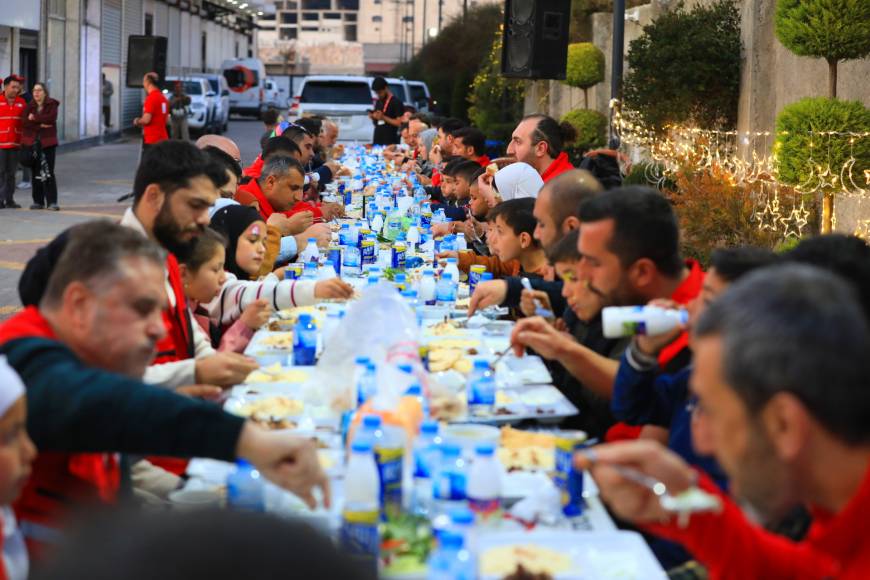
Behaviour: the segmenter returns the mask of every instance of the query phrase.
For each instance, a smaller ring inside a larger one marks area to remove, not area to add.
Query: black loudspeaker
[[[166,72],[168,38],[161,36],[130,36],[128,40],[126,85],[130,87],[143,87],[142,81],[145,74],[152,72],[157,72],[161,83],[165,78]]]
[[[566,73],[568,38],[571,4],[570,0],[506,0],[502,55],[502,72],[504,76],[517,78],[540,79],[564,79]]]

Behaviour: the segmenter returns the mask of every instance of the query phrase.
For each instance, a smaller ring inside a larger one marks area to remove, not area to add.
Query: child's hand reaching
[[[264,299],[260,299],[246,306],[241,315],[240,319],[246,326],[252,330],[257,330],[267,322],[272,312],[272,309],[268,301]]]

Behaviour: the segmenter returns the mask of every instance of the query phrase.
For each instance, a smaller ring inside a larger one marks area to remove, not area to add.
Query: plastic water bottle
[[[684,309],[677,310],[651,306],[631,306],[629,307],[607,307],[602,310],[602,319],[603,333],[606,338],[616,338],[635,335],[659,335],[688,324],[688,311]]]
[[[427,419],[423,421],[420,433],[414,443],[413,450],[413,482],[412,511],[419,515],[428,515],[432,510],[433,493],[432,484],[432,479],[440,459],[440,446],[442,442],[439,432],[439,425],[437,421]]]
[[[451,273],[444,271],[436,286],[436,305],[438,306],[453,307],[456,301],[456,287]]]
[[[417,291],[412,288],[409,288],[401,292],[402,297],[403,297],[410,308],[415,311],[419,304]]]
[[[341,318],[341,312],[334,311],[332,312],[328,312],[324,324],[322,336],[323,343],[326,344],[330,342],[332,337],[340,324]]]
[[[464,545],[468,549],[472,551],[476,548],[475,519],[475,514],[468,506],[460,506],[449,511],[450,523],[447,530],[462,536]]]
[[[421,385],[414,383],[406,390],[405,396],[415,397],[421,405],[421,410],[424,418],[428,418],[430,415],[430,409],[428,401],[423,393]]]
[[[441,447],[441,458],[433,480],[433,495],[435,506],[447,510],[461,505],[466,500],[467,476],[467,465],[461,454],[461,446],[451,443],[443,443]]]
[[[481,274],[480,278],[480,282],[484,282],[493,280],[494,276],[492,272],[485,272]]]
[[[363,378],[367,370],[370,358],[365,356],[356,356],[354,363],[353,383],[356,394],[355,398],[358,406],[364,402],[364,393]]]
[[[420,234],[417,225],[413,224],[408,228],[407,235],[407,240],[408,248],[412,250],[416,250],[417,245],[420,241]]]
[[[434,277],[434,272],[430,269],[423,270],[423,275],[419,285],[418,296],[420,303],[427,305],[434,305],[436,300],[436,283]]]
[[[304,267],[301,279],[306,280],[318,280],[318,269],[316,261],[307,261],[304,263]]]
[[[365,363],[365,368],[361,373],[360,379],[357,383],[358,401],[358,405],[361,405],[375,395],[377,388],[377,369],[375,364],[368,360]]]
[[[497,459],[494,454],[495,448],[492,443],[481,443],[475,449],[475,459],[469,471],[467,490],[470,509],[476,514],[480,520],[487,520],[500,509],[501,487],[501,469]]]
[[[255,512],[265,512],[265,494],[264,483],[260,473],[246,460],[240,459],[236,463],[236,470],[229,474],[226,481],[227,489],[227,504],[232,509]]]
[[[384,436],[382,428],[382,418],[378,415],[364,415],[361,424],[354,438],[353,442],[366,442],[372,446],[372,451],[380,442]]]
[[[405,291],[407,288],[407,276],[403,273],[397,273],[394,277],[393,283],[394,285],[400,293]]]
[[[464,235],[456,235],[455,250],[459,252],[465,251],[468,249],[467,245],[467,241]]]
[[[454,282],[454,284],[458,285],[460,278],[460,273],[458,267],[458,258],[447,258],[447,264],[444,270],[445,273],[450,273]]]
[[[320,251],[317,245],[316,238],[308,238],[307,245],[299,257],[299,261],[307,264],[312,261],[316,263],[318,260],[320,255]]]
[[[495,404],[496,384],[493,372],[488,361],[479,359],[474,362],[472,371],[468,377],[467,386],[467,399],[469,416],[491,411]]]
[[[346,475],[347,481],[352,481],[353,485],[346,486],[345,498],[340,535],[340,543],[345,551],[365,560],[367,566],[377,567],[380,545],[378,528],[380,516],[380,501],[379,478],[371,444],[367,441],[355,441],[352,445]]]
[[[360,275],[361,271],[361,256],[359,248],[354,245],[348,245],[343,248],[342,257],[342,275],[356,277]]]
[[[451,234],[443,236],[439,250],[441,252],[454,251],[456,250],[455,243],[456,236]]]
[[[343,223],[339,232],[339,245],[344,246],[356,245],[353,239],[352,231],[349,223]]]
[[[448,531],[443,534],[437,548],[433,550],[428,561],[428,567],[427,580],[472,580],[477,577],[477,572],[474,559],[464,545],[463,536],[454,532]]]
[[[295,366],[311,366],[315,365],[318,335],[317,329],[313,322],[310,314],[304,313],[299,315],[298,321],[294,328],[293,349],[293,360]]]

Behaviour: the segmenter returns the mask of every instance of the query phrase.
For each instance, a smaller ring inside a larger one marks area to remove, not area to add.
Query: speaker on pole
[[[128,39],[127,66],[126,83],[127,87],[143,87],[142,81],[145,74],[152,72],[157,72],[161,82],[165,79],[166,71],[168,38],[163,36],[137,36],[131,35]]]
[[[535,79],[564,79],[566,71],[569,23],[571,4],[570,0],[506,0],[502,53],[502,74],[509,77]]]

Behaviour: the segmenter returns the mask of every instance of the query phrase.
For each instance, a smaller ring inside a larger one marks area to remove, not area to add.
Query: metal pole
[[[463,21],[466,19],[468,7],[468,0],[463,0]]]
[[[422,44],[424,47],[428,40],[427,17],[427,8],[428,8],[427,4],[428,0],[423,0],[423,18],[422,25],[423,23],[422,32],[423,35],[422,40]]]
[[[440,34],[442,27],[442,9],[444,0],[438,0],[438,30],[439,34]]]
[[[622,99],[622,94],[623,62],[624,54],[624,33],[625,11],[625,0],[614,0],[613,15],[611,85],[611,99]],[[610,134],[610,139],[609,148],[614,149],[619,148],[619,137],[614,131],[611,123]]]

